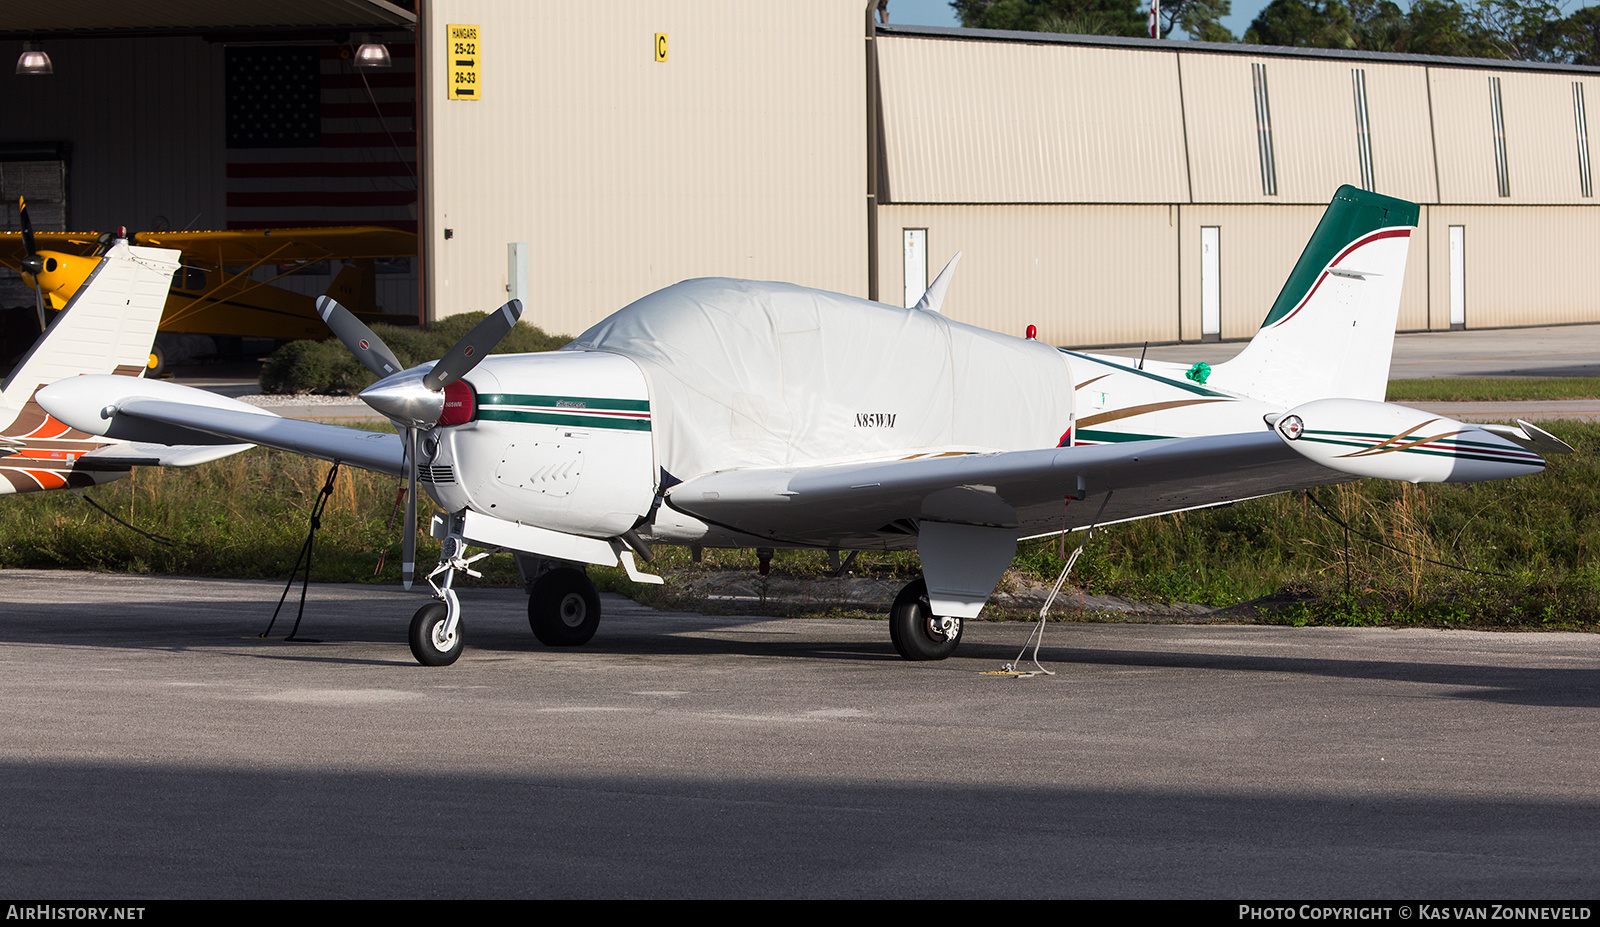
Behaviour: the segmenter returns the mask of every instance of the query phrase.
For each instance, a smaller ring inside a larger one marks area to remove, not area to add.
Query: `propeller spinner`
[[[325,296],[317,299],[317,309],[334,333],[368,369],[382,378],[361,392],[358,397],[401,429],[406,456],[407,488],[402,560],[403,587],[410,590],[415,572],[415,543],[417,526],[418,448],[421,431],[437,426],[444,411],[447,386],[459,380],[481,361],[515,325],[524,310],[521,301],[513,299],[479,323],[436,362],[404,370],[393,353],[372,330],[336,301]]]

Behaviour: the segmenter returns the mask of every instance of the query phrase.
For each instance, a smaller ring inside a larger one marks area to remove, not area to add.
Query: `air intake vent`
[[[424,465],[419,468],[419,477],[421,481],[435,484],[454,483],[453,469],[450,465],[432,466]]]

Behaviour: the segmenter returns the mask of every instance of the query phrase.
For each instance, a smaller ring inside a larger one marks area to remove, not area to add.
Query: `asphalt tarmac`
[[[608,595],[598,636],[584,649],[545,649],[531,639],[520,592],[463,587],[468,651],[452,668],[418,667],[404,643],[408,617],[426,598],[385,587],[314,585],[302,633],[321,644],[259,639],[281,585],[10,569],[0,574],[0,894],[13,899],[602,897],[903,898],[1537,899],[1595,897],[1600,871],[1600,643],[1590,635],[1147,624],[1049,625],[1039,657],[1057,676],[986,676],[1017,657],[1029,625],[971,622],[956,658],[927,665],[899,660],[880,621],[771,619],[659,613]]]

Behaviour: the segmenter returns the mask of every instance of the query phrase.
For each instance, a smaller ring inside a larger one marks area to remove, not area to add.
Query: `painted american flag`
[[[392,69],[359,71],[352,66],[352,46],[229,47],[226,52],[226,156],[227,228],[234,229],[377,224],[416,232],[415,44],[390,44]]]

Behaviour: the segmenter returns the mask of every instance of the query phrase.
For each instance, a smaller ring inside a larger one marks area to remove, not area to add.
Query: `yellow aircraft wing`
[[[63,232],[34,232],[35,246],[38,250],[90,256],[97,246],[97,236],[83,233]],[[20,269],[20,263],[26,253],[21,232],[0,232],[0,264],[15,270]]]
[[[322,260],[414,256],[418,253],[416,233],[381,227],[320,227],[209,231],[142,232],[134,234],[137,244],[181,250],[185,259],[209,262],[219,266],[247,265],[261,263],[293,263]]]

